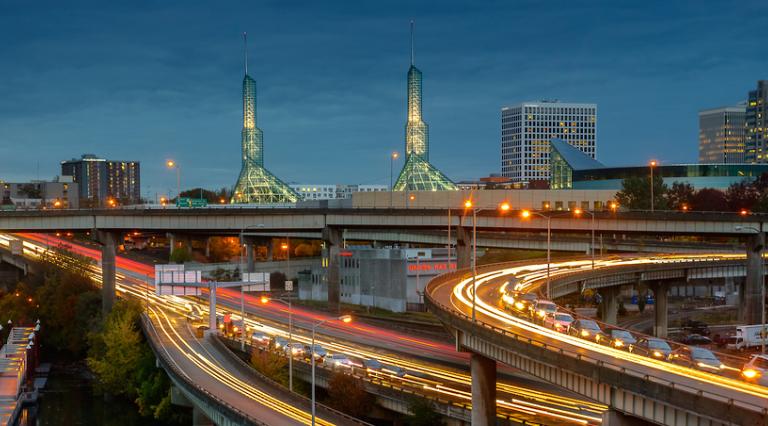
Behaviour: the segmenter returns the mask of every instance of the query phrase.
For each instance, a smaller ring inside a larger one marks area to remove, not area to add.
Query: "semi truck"
[[[744,325],[736,327],[735,340],[734,340],[726,345],[727,349],[738,350],[742,350],[760,347],[764,341],[767,346],[768,344],[768,328],[760,324],[755,325]]]

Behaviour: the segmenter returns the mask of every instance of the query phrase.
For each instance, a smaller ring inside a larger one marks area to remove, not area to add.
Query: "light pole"
[[[591,218],[591,241],[590,246],[591,262],[591,266],[593,270],[595,266],[595,216],[594,212],[590,211],[584,210],[578,208],[574,210],[574,214],[578,217],[583,213],[589,214]]]
[[[333,318],[328,318],[312,325],[312,334],[310,350],[311,366],[311,384],[312,388],[311,397],[311,408],[312,418],[311,422],[312,426],[315,426],[316,410],[315,379],[315,338],[316,330],[318,327],[332,319]],[[344,323],[350,323],[353,318],[349,315],[345,315],[335,318]]]
[[[391,153],[390,158],[390,186],[389,184],[390,192],[390,209],[394,208],[393,207],[393,164],[395,160],[399,157],[399,152],[395,151]]]
[[[470,198],[464,201],[465,214],[467,209],[471,209],[473,217],[472,250],[471,264],[472,272],[472,322],[476,322],[476,278],[477,274],[476,267],[477,260],[476,255],[476,229],[477,213],[484,210],[489,210],[489,208],[473,208],[473,202]],[[507,212],[512,208],[508,202],[503,202],[496,208],[503,214]]]
[[[292,313],[292,304],[290,299],[286,300],[277,298],[271,299],[266,296],[262,296],[260,300],[262,304],[266,304],[270,301],[274,301],[285,304],[288,308],[289,318],[289,332],[288,347],[292,348],[292,332],[293,328]],[[292,362],[293,356],[290,348],[288,353],[289,357],[289,390],[293,393],[293,385]]]
[[[171,159],[170,159],[166,161],[166,164],[167,168],[176,170],[177,178],[177,204],[178,204],[180,197],[180,167],[177,162]]]
[[[245,243],[244,238],[244,232],[251,228],[262,228],[266,225],[262,224],[258,224],[256,225],[249,225],[241,229],[239,234],[240,254],[241,252],[240,261],[240,273],[241,281],[245,282],[244,276],[245,270],[245,266],[243,262],[243,251],[245,251],[246,255],[248,250]],[[241,316],[243,323],[243,330],[241,334],[241,350],[245,352],[245,328],[244,305],[244,289],[242,284],[241,287]]]
[[[538,216],[547,220],[547,264],[546,287],[546,295],[547,299],[551,299],[550,277],[551,263],[551,215],[545,215],[539,212],[532,211],[528,210],[521,210],[521,217],[524,219],[528,219],[532,215]]]
[[[650,172],[650,209],[652,213],[654,210],[654,181],[653,174],[654,168],[657,164],[656,160],[651,160],[649,164]]]
[[[761,246],[759,255],[760,259],[759,266],[759,278],[761,290],[761,320],[762,326],[760,335],[761,337],[761,353],[765,355],[766,341],[768,337],[765,332],[766,330],[766,324],[765,281],[763,270],[764,266],[763,253],[763,247]],[[749,226],[736,226],[734,229],[738,231],[746,229],[753,231],[758,235],[762,233],[759,229]]]
[[[288,278],[288,273],[290,273],[290,248],[289,237],[286,237],[286,242],[282,244],[281,245],[281,249],[285,251],[286,251],[287,260],[286,273],[286,281]]]

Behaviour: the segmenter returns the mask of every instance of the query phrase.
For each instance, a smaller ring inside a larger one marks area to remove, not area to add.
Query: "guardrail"
[[[738,400],[729,395],[695,388],[654,374],[652,369],[635,369],[622,366],[578,352],[569,348],[570,345],[553,345],[542,339],[533,338],[505,328],[501,328],[478,319],[473,322],[471,317],[449,306],[445,306],[433,298],[433,292],[440,287],[446,285],[458,279],[465,278],[469,270],[466,269],[445,274],[432,279],[427,285],[425,293],[425,301],[429,309],[445,323],[461,330],[469,330],[478,327],[491,331],[505,337],[554,352],[572,359],[633,376],[640,379],[653,382],[678,390],[682,390],[693,395],[705,396],[732,406],[737,406],[768,416],[768,407]],[[522,266],[531,262],[515,262],[501,263],[478,268],[478,273],[491,271],[507,267]]]
[[[186,391],[191,393],[196,397],[205,401],[210,401],[226,410],[225,415],[231,419],[233,423],[238,423],[244,425],[267,426],[267,424],[262,422],[243,412],[195,383],[182,371],[178,368],[156,341],[155,339],[159,339],[159,334],[150,319],[143,313],[141,319],[142,326],[150,346],[157,357],[161,366],[172,379],[175,383],[184,385]]]

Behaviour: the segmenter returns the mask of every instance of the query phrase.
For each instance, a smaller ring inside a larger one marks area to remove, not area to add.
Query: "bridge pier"
[[[612,409],[608,409],[603,413],[602,418],[602,426],[641,426],[649,424],[649,423],[640,419],[629,416],[618,411]]]
[[[322,232],[323,242],[326,248],[325,254],[327,258],[322,260],[327,269],[328,307],[338,310],[340,306],[340,282],[339,259],[339,254],[342,243],[342,229],[337,228],[325,227]]]
[[[246,270],[241,272],[254,272],[255,268],[255,243],[252,238],[245,237],[244,240],[246,255],[246,267],[245,265]]]
[[[471,379],[472,401],[471,424],[474,426],[490,426],[496,424],[496,372],[497,368],[495,360],[473,352],[470,359]]]
[[[201,409],[193,406],[192,409],[192,426],[213,426],[214,424]]]
[[[268,238],[264,240],[263,241],[266,248],[266,260],[269,261],[273,261],[274,259],[274,251],[273,242],[272,238]]]
[[[467,268],[471,267],[472,245],[472,234],[471,229],[460,225],[456,227],[456,247],[457,269]]]
[[[743,288],[743,292],[740,316],[741,321],[746,324],[759,324],[762,320],[762,307],[763,287],[765,283],[763,267],[762,251],[765,245],[765,234],[761,232],[751,235],[747,240],[746,248],[747,254],[747,274]]]
[[[617,325],[618,297],[620,288],[616,286],[610,286],[598,290],[602,300],[602,304],[601,321],[608,324]]]
[[[111,311],[114,304],[115,296],[116,268],[116,247],[122,236],[122,232],[95,230],[92,234],[97,242],[101,244],[102,291],[102,313],[106,315]]]
[[[666,338],[668,334],[668,301],[669,283],[665,281],[656,281],[649,285],[654,294],[654,315],[655,319],[653,329],[653,335],[660,338]]]

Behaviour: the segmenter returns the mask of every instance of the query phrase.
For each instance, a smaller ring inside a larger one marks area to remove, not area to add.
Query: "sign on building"
[[[197,296],[201,296],[201,290],[202,282],[201,271],[186,271],[183,265],[155,265],[155,287],[157,295]]]
[[[261,292],[270,291],[270,274],[262,272],[253,272],[249,273],[243,273],[243,291],[248,292]]]

